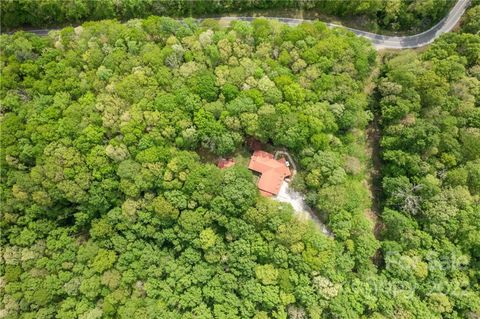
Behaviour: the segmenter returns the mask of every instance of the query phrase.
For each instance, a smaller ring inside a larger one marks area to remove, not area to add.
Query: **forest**
[[[410,52],[394,56],[387,56],[378,88],[380,97],[378,105],[382,128],[383,186],[385,205],[382,217],[387,226],[381,247],[392,254],[392,260],[386,259],[387,263],[392,261],[411,270],[410,273],[396,274],[419,288],[419,294],[431,290],[432,303],[448,318],[457,300],[478,310],[480,273],[480,108],[480,35],[450,33],[442,37],[423,53],[417,54]]]
[[[334,16],[347,21],[354,19],[371,31],[387,30],[392,31],[422,31],[439,21],[454,4],[453,0],[356,0],[344,0],[340,1],[322,0],[201,0],[100,0],[3,0],[0,4],[0,12],[2,17],[1,26],[5,28],[15,28],[24,26],[41,27],[60,24],[79,23],[84,21],[116,18],[123,21],[135,18],[145,18],[151,15],[183,17],[190,16],[198,17],[207,15],[218,15],[224,13],[240,14],[244,12],[255,12],[270,15],[277,9],[294,9],[303,12],[308,12]]]
[[[321,21],[290,27],[273,20],[258,19],[251,23],[236,21],[226,28],[216,21],[152,17],[120,23],[109,19],[51,32],[46,38],[23,32],[0,36],[1,98],[0,139],[1,216],[0,315],[5,318],[441,318],[474,318],[480,314],[480,44],[477,5],[469,9],[460,31],[442,36],[425,50],[377,53],[367,41],[341,29],[328,29]],[[301,170],[292,182],[334,235],[324,235],[311,224],[296,219],[291,206],[259,195],[252,172],[242,165],[220,170],[211,159],[231,156],[244,149],[249,138],[290,151]],[[379,122],[382,194],[378,225],[367,216],[373,202],[367,188],[369,161],[366,130],[375,118]]]

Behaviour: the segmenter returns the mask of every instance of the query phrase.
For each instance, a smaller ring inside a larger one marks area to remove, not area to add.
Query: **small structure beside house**
[[[223,158],[218,161],[217,166],[218,167],[221,169],[229,168],[230,167],[235,165],[235,162],[233,158],[227,159],[226,159]]]
[[[274,155],[261,150],[256,150],[252,156],[248,168],[261,174],[260,178],[258,182],[258,187],[262,195],[267,197],[276,196],[279,192],[285,178],[291,176],[291,172],[287,164],[286,158],[275,159]]]

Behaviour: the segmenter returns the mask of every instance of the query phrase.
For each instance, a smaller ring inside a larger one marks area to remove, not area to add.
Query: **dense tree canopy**
[[[465,309],[480,309],[480,267],[480,120],[480,35],[451,33],[443,36],[422,54],[407,52],[394,56],[388,56],[379,83],[381,122],[383,129],[382,143],[384,166],[383,188],[385,195],[385,207],[383,215],[386,226],[382,246],[390,256],[386,256],[387,275],[401,278],[417,286],[419,294],[428,292],[425,298],[438,315],[449,318],[466,316]],[[403,265],[409,265],[411,272],[400,273]],[[389,271],[388,263],[394,263]]]
[[[323,23],[305,24],[295,28],[261,19],[250,24],[239,22],[224,30],[209,20],[202,26],[193,22],[154,17],[122,24],[110,21],[63,29],[44,39],[24,32],[2,37],[2,132],[1,165],[3,213],[2,234],[4,288],[3,313],[12,318],[143,317],[194,318],[226,318],[303,316],[318,317],[323,313],[339,317],[344,310],[329,301],[350,294],[340,286],[375,273],[371,258],[379,246],[371,231],[372,226],[362,214],[369,203],[367,193],[360,191],[364,170],[349,166],[349,162],[359,163],[364,136],[358,133],[368,122],[363,84],[375,60],[375,53],[368,43],[343,30],[329,30]],[[310,204],[318,209],[338,238],[328,238],[311,225],[295,220],[290,206],[259,198],[252,173],[240,165],[222,171],[196,154],[230,155],[243,145],[246,138],[253,138],[292,150],[303,170],[296,183],[308,196]],[[350,194],[340,203],[328,190]],[[365,313],[364,301],[355,301],[355,314]]]
[[[88,20],[96,20],[116,18],[121,20],[125,20],[153,15],[164,15],[181,17],[211,15],[223,13],[237,13],[253,11],[264,12],[268,14],[269,10],[289,8],[330,15],[353,18],[357,20],[368,20],[366,26],[371,29],[404,30],[417,30],[425,29],[441,19],[453,4],[454,0],[361,0],[344,0],[340,1],[320,0],[297,1],[293,0],[198,0],[192,1],[186,0],[90,0],[5,0],[0,3],[2,19],[2,27],[32,26],[37,27],[70,23],[77,23]]]
[[[480,37],[471,33],[446,34],[424,52],[386,53],[372,104],[382,130],[383,187],[384,197],[381,240],[374,238],[372,222],[365,215],[371,204],[366,185],[365,128],[372,116],[366,89],[377,55],[368,42],[344,30],[327,28],[323,23],[306,23],[294,28],[261,18],[250,23],[236,22],[226,29],[214,22],[151,17],[144,20],[90,22],[76,28],[69,27],[42,38],[23,32],[1,36],[1,132],[0,136],[1,218],[0,313],[5,318],[466,318],[479,315],[480,213]],[[290,206],[259,196],[254,175],[241,164],[220,171],[210,159],[235,154],[252,138],[277,148],[289,149],[300,169],[292,183],[333,233],[332,238],[296,218]],[[160,3],[145,1],[146,6]]]

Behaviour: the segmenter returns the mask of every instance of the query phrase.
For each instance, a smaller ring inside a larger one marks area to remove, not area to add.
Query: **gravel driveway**
[[[280,202],[290,203],[296,214],[300,220],[306,221],[310,220],[325,234],[333,238],[333,235],[307,205],[304,200],[304,196],[290,188],[288,182],[284,181],[281,186],[279,193],[274,199]]]

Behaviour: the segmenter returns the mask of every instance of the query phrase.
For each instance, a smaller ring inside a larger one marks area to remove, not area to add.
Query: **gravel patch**
[[[305,202],[303,194],[297,192],[290,188],[288,182],[284,181],[281,186],[279,193],[274,199],[280,202],[290,203],[293,209],[294,209],[295,213],[300,220],[307,221],[311,220],[324,234],[333,237],[333,235],[308,206]]]

